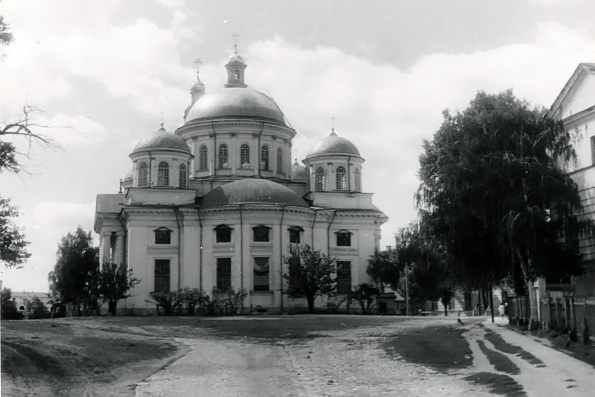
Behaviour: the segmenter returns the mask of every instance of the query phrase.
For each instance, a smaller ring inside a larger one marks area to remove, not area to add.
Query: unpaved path
[[[508,395],[523,396],[591,396],[595,386],[595,369],[526,336],[486,322],[484,327],[472,326],[463,336],[468,340],[473,356],[473,363],[470,367],[444,372],[388,354],[381,346],[384,342],[398,338],[401,330],[393,326],[354,329],[342,331],[322,332],[315,337],[298,341],[286,340],[275,342],[250,342],[238,339],[207,338],[195,339],[176,339],[190,347],[189,353],[136,386],[136,396],[292,396],[300,397],[337,396],[470,396],[477,397],[494,395],[495,390],[491,385],[477,384],[465,379],[478,373],[506,377],[521,390]],[[497,347],[486,338],[486,330],[495,332],[510,344],[520,347],[545,364],[532,363],[514,354],[500,352],[518,367],[520,373],[514,374],[498,371],[480,348],[480,343],[489,350],[498,351]]]

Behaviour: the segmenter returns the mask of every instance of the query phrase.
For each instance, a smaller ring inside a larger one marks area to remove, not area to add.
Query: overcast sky
[[[36,122],[56,126],[45,131],[60,143],[63,149],[52,152],[33,147],[34,162],[27,163],[32,176],[0,175],[1,195],[11,197],[22,213],[16,222],[25,229],[32,256],[22,270],[2,269],[3,285],[15,291],[48,291],[47,273],[54,267],[59,239],[80,225],[87,231],[93,228],[96,194],[117,193],[120,181],[132,167],[128,155],[136,142],[158,130],[162,112],[166,129],[173,131],[183,123],[182,115],[190,100],[189,89],[196,77],[195,58],[203,60],[200,75],[208,93],[220,90],[226,79],[224,65],[233,48],[233,33],[239,34],[238,47],[247,64],[246,84],[273,96],[296,131],[293,156],[301,161],[317,140],[329,135],[333,116],[337,134],[354,142],[364,158],[363,191],[374,193],[374,203],[391,218],[383,228],[382,246],[393,244],[394,233],[417,217],[413,196],[419,184],[416,174],[423,139],[430,139],[440,126],[443,109],[463,110],[479,89],[494,94],[511,87],[517,96],[539,106],[549,107],[580,62],[595,62],[595,3],[591,0],[473,0],[357,1],[335,0],[298,1],[266,0],[255,1],[113,0],[55,0],[49,1],[1,0],[0,10],[16,39],[10,46],[0,48],[0,118],[7,123],[27,104],[43,110]]]

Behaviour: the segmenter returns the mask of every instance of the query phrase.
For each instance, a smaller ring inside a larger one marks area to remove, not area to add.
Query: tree
[[[445,110],[443,123],[431,141],[424,141],[419,173],[421,184],[416,196],[422,221],[445,249],[449,274],[469,288],[488,288],[508,277],[516,281],[517,293],[540,276],[560,282],[579,272],[578,237],[589,229],[590,222],[577,219],[581,206],[577,186],[563,169],[575,156],[571,143],[571,136],[560,123],[548,118],[544,109],[531,108],[528,103],[515,98],[510,90],[497,95],[490,95],[480,92],[465,111],[452,115]],[[536,302],[532,299],[532,313],[536,313]]]
[[[369,313],[371,308],[375,301],[376,297],[380,292],[380,290],[374,286],[366,283],[363,283],[356,286],[350,294],[350,299],[357,301],[360,305],[362,313],[365,314]]]
[[[49,273],[50,288],[52,295],[57,298],[63,303],[68,303],[73,305],[77,310],[81,316],[80,305],[90,306],[96,298],[94,294],[96,288],[93,277],[98,273],[98,260],[97,262],[98,249],[93,247],[91,233],[85,231],[79,226],[75,232],[62,237],[57,253],[57,261],[53,271]]]
[[[332,276],[336,273],[335,260],[328,257],[319,251],[313,251],[307,244],[303,247],[291,247],[289,256],[282,259],[288,266],[289,272],[281,275],[288,283],[288,287],[281,292],[288,295],[292,299],[297,299],[304,298],[307,300],[309,313],[313,313],[315,300],[318,296],[327,296],[331,295],[335,292],[336,284],[336,278]]]
[[[24,168],[22,157],[29,158],[32,144],[37,143],[46,148],[54,149],[60,147],[53,139],[37,132],[38,127],[46,127],[35,122],[33,115],[38,110],[31,106],[24,106],[22,115],[13,119],[6,123],[0,123],[0,174],[6,171],[19,174]],[[10,199],[0,196],[0,259],[8,267],[20,268],[30,255],[26,248],[29,243],[25,238],[23,231],[16,226],[10,219],[18,216],[18,210],[10,205]],[[9,45],[13,39],[13,35],[9,32],[9,26],[0,15],[0,45]],[[25,138],[28,150],[20,152],[15,146],[13,142]]]
[[[22,316],[20,317],[17,310],[16,304],[12,295],[11,290],[7,288],[3,288],[1,292],[1,318],[4,320],[15,319],[22,318]]]
[[[20,268],[25,261],[31,256],[27,249],[29,242],[25,240],[25,236],[21,230],[12,222],[11,218],[19,216],[16,208],[10,205],[10,199],[4,198],[0,196],[0,259],[8,267]]]
[[[373,281],[378,285],[381,292],[384,292],[386,285],[390,286],[393,290],[397,290],[399,285],[400,271],[396,263],[395,262],[394,253],[391,249],[384,251],[376,251],[368,260],[368,265],[366,271]]]
[[[104,263],[102,269],[96,272],[94,283],[97,292],[97,296],[105,302],[108,302],[108,309],[109,313],[115,316],[118,301],[129,297],[129,291],[141,281],[133,276],[133,270],[128,270],[124,264]]]

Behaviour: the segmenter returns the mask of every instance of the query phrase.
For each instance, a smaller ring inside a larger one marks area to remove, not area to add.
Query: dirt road
[[[447,350],[457,348],[455,339],[444,339],[446,346],[430,342],[427,335],[417,339],[416,345],[404,350],[404,356],[389,348],[412,342],[405,335],[416,335],[415,326],[434,332],[437,338],[444,337],[443,329],[430,328],[437,325],[419,322],[409,329],[404,323],[317,333],[316,337],[300,341],[282,340],[272,343],[256,343],[240,339],[178,339],[190,348],[191,352],[136,386],[136,396],[158,396],[171,395],[172,390],[179,396],[367,396],[375,395],[438,396],[487,396],[496,394],[515,396],[590,396],[595,388],[595,369],[528,337],[489,323],[460,327],[470,350],[464,352]],[[428,357],[432,354],[451,355],[460,362],[441,362],[441,357]]]

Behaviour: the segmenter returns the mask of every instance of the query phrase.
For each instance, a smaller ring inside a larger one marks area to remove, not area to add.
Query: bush
[[[178,291],[178,298],[180,303],[186,305],[188,315],[193,315],[196,307],[202,308],[206,306],[210,302],[210,298],[204,291],[197,288],[192,288],[186,287]]]
[[[149,293],[151,299],[157,306],[157,314],[159,314],[159,307],[162,307],[165,315],[170,315],[180,303],[179,291],[169,292],[161,292],[163,291],[156,292],[154,291]],[[147,302],[151,302],[149,299]]]
[[[46,306],[40,298],[35,296],[30,300],[32,301],[27,302],[27,309],[26,318],[31,319],[44,319],[50,317],[50,313]]]
[[[218,309],[225,314],[232,314],[241,313],[243,310],[243,306],[245,298],[247,295],[247,291],[244,289],[240,289],[235,293],[233,289],[229,289],[224,292],[214,292],[214,297],[213,302],[209,302],[210,305],[209,310],[209,314],[214,314]]]

